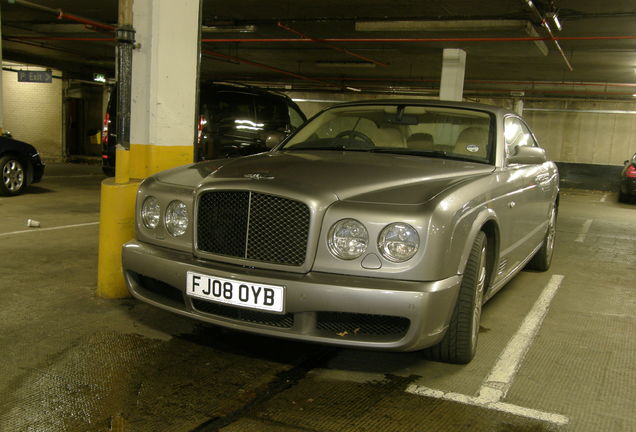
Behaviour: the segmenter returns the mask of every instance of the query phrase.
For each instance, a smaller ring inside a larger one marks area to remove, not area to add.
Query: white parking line
[[[592,223],[594,221],[591,219],[589,219],[585,221],[581,230],[575,241],[578,242],[584,242],[589,231]]]
[[[602,203],[606,202],[607,196],[609,194],[605,193],[600,199],[601,204]]]
[[[0,233],[0,237],[15,235],[20,234],[37,232],[46,231],[57,230],[71,228],[88,226],[95,225],[99,224],[99,222],[92,222],[88,223],[75,224],[62,226],[44,228],[32,228],[28,230],[24,230],[5,233]]]
[[[550,305],[564,278],[562,275],[553,275],[517,331],[500,355],[490,373],[483,382],[476,396],[471,396],[450,392],[446,392],[412,384],[405,391],[409,393],[472,405],[548,422],[559,425],[564,425],[570,422],[568,418],[559,414],[550,413],[522,407],[502,402],[512,384],[524,358],[536,336],[549,309]]]

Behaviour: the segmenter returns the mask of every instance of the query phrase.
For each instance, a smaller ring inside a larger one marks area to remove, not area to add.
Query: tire
[[[619,202],[624,203],[628,203],[630,200],[628,195],[623,193],[622,191],[619,191],[618,200]]]
[[[542,244],[539,250],[535,254],[526,267],[527,269],[539,271],[547,271],[550,267],[552,259],[556,234],[556,228],[557,210],[554,206],[551,211],[550,218],[547,231]]]
[[[487,239],[484,232],[479,232],[473,244],[464,272],[458,296],[448,328],[442,340],[436,345],[427,349],[426,354],[429,359],[448,363],[463,364],[469,363],[475,355],[476,351],[483,300],[487,282]]]
[[[0,195],[11,196],[17,195],[23,192],[27,185],[27,172],[22,161],[11,155],[4,155],[0,160]]]

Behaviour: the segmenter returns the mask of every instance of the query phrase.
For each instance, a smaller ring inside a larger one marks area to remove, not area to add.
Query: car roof
[[[206,82],[201,84],[201,92],[218,91],[228,91],[237,92],[261,96],[277,97],[286,99],[291,101],[291,98],[287,95],[283,93],[267,89],[260,88],[238,83],[232,83]]]

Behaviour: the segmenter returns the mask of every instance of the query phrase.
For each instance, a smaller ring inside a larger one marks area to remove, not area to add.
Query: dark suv
[[[214,159],[241,156],[263,152],[268,150],[292,132],[307,119],[296,104],[287,96],[280,93],[237,84],[203,84],[200,90],[198,134],[195,155],[196,160]],[[114,175],[115,169],[116,125],[116,92],[112,90],[102,132],[102,167],[105,174],[110,176]]]

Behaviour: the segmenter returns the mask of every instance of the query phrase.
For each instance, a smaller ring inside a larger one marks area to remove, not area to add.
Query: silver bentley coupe
[[[337,105],[321,112],[270,151],[242,158],[205,161],[161,172],[144,180],[138,191],[136,209],[136,237],[123,246],[123,270],[132,296],[161,308],[219,326],[266,335],[350,347],[403,351],[426,349],[428,359],[465,364],[475,356],[482,305],[522,269],[548,270],[552,258],[559,198],[558,172],[522,118],[511,111],[481,104],[419,100],[378,100]]]

